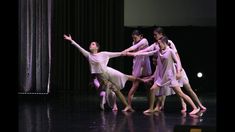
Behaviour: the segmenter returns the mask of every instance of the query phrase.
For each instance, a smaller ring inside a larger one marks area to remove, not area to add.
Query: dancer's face
[[[140,35],[132,35],[132,38],[134,42],[135,43],[141,40],[142,36]]]
[[[160,38],[164,37],[163,36],[163,35],[164,34],[160,33],[154,31],[154,37],[157,42]]]
[[[165,49],[166,45],[163,41],[159,40],[158,39],[158,43],[161,50]]]
[[[89,50],[92,52],[97,52],[99,48],[96,43],[97,42],[91,42],[90,45]]]

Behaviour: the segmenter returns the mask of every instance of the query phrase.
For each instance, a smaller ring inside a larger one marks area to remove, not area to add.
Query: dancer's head
[[[153,32],[155,40],[157,41],[163,37],[164,36],[165,36],[163,28],[159,27],[157,28],[155,28]]]
[[[165,36],[164,36],[158,40],[158,43],[161,50],[166,48],[168,42],[168,38]]]
[[[99,50],[100,46],[98,42],[91,42],[89,48],[90,52],[95,53],[97,53]]]
[[[132,38],[134,42],[135,43],[139,41],[143,38],[143,34],[138,30],[134,30],[132,33]]]

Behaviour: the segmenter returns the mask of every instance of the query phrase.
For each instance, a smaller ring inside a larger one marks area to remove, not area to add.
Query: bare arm
[[[106,54],[109,58],[112,58],[122,56],[126,53],[122,52],[106,52],[106,51],[102,53]]]
[[[160,50],[152,50],[154,51],[144,52],[138,52],[134,53],[134,56],[151,56],[155,54],[155,53],[159,51]]]
[[[143,39],[136,44],[124,50],[125,52],[129,52],[135,50],[139,47],[145,45],[149,44],[147,43],[149,42],[145,39]]]
[[[64,39],[70,41],[72,45],[73,45],[77,48],[78,48],[81,53],[86,57],[88,57],[89,53],[89,52],[84,49],[72,39],[71,35],[67,36],[68,35],[64,35]]]
[[[138,53],[147,52],[151,51],[155,49],[155,44],[152,44],[152,45],[144,49],[137,52]]]

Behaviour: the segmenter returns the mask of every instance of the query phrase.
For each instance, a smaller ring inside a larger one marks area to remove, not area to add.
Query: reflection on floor
[[[123,105],[118,101],[119,112],[114,112],[111,110],[100,111],[99,106],[99,102],[97,97],[91,96],[66,95],[62,95],[55,97],[32,97],[34,96],[26,97],[21,95],[19,98],[19,132],[76,132],[80,131],[95,132],[126,132],[124,131],[133,132],[171,132],[175,131],[184,132],[183,128],[189,127],[187,132],[189,132],[189,128],[195,127],[204,129],[204,131],[211,129],[211,131],[215,131],[216,123],[216,101],[215,96],[205,96],[202,99],[203,102],[208,109],[207,111],[202,111],[196,115],[192,116],[180,112],[180,103],[176,96],[171,97],[167,98],[166,104],[164,112],[157,113],[151,114],[146,115],[142,113],[147,107],[148,105],[146,97],[135,97],[134,100],[133,105],[136,111],[131,113],[129,112],[122,112]],[[182,130],[177,130],[180,128]]]

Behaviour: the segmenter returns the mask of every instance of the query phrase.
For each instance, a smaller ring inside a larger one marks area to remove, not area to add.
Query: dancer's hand
[[[123,56],[127,56],[127,52],[125,50],[121,52],[122,57]]]
[[[70,34],[68,35],[70,36],[68,36],[64,34],[64,39],[67,40],[72,41],[72,38]]]
[[[182,76],[181,72],[177,72],[176,77],[177,80],[179,80]]]
[[[127,56],[131,56],[135,57],[137,55],[135,53],[127,52],[126,54]]]

